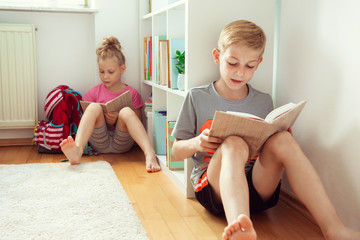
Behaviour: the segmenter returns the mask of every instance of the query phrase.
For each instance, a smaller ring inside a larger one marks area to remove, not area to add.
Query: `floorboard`
[[[226,225],[226,221],[224,217],[215,217],[208,212],[194,199],[186,199],[182,194],[169,180],[163,172],[148,174],[145,169],[144,156],[139,148],[133,148],[130,152],[123,154],[101,154],[97,156],[84,156],[82,160],[84,162],[101,160],[109,162],[112,166],[117,176],[135,209],[150,239],[157,240],[166,240],[177,239],[181,240],[194,239],[204,239],[208,240],[217,239],[221,239],[221,235],[223,230]],[[304,240],[319,240],[324,239],[318,226],[316,225],[300,212],[290,207],[280,196],[280,200],[277,206],[262,213],[252,215],[252,219],[258,235],[258,240]],[[15,164],[38,163],[59,162],[66,157],[62,154],[39,154],[34,146],[22,146],[18,147],[10,146],[8,147],[0,147],[0,164]]]

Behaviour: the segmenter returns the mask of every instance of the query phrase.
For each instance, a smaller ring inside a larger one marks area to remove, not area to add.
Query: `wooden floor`
[[[226,223],[225,218],[221,218],[215,217],[207,212],[195,199],[186,199],[175,187],[162,172],[149,174],[145,171],[144,158],[140,149],[134,148],[130,152],[123,154],[102,154],[98,156],[84,156],[82,161],[94,161],[101,160],[108,161],[112,166],[135,209],[150,239],[159,240],[169,240],[173,239],[186,240],[204,239],[208,240],[215,239],[221,239],[221,235]],[[277,206],[261,214],[252,215],[253,222],[257,232],[259,240],[308,240],[323,239],[319,228],[300,213],[289,207],[281,198]],[[0,147],[0,164],[17,164],[58,162],[65,157],[61,154],[39,154],[34,146],[22,146],[20,147]]]

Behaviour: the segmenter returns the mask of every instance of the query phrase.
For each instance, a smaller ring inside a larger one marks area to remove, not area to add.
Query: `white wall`
[[[139,64],[140,64],[139,55],[139,4],[137,0],[97,0],[95,6],[99,11],[95,15],[95,35],[96,47],[100,44],[104,37],[111,35],[116,36],[122,45],[122,49],[126,59],[126,70],[123,76],[122,80],[126,83],[138,90],[140,90],[140,81]],[[97,74],[97,83],[100,83],[100,79]],[[98,73],[98,69],[96,69],[96,73]]]
[[[43,109],[46,96],[53,88],[61,84],[67,85],[79,91],[83,94],[93,86],[99,82],[95,50],[105,36],[110,35],[114,35],[120,39],[127,62],[127,69],[124,76],[125,82],[139,90],[139,75],[138,66],[139,62],[138,21],[138,1],[114,0],[102,0],[97,2],[96,8],[98,9],[98,13],[70,13],[48,12],[6,11],[0,11],[0,22],[5,23],[26,23],[33,24],[39,29],[36,33],[36,44],[38,88],[38,96],[39,120],[45,119],[45,114]],[[0,139],[21,138],[32,138],[33,134],[33,129],[23,129],[21,130],[0,130]]]
[[[39,120],[45,119],[44,106],[45,98],[49,91],[58,85],[65,84],[83,93],[87,90],[89,85],[93,85],[95,72],[94,33],[94,14],[64,13],[32,12],[12,11],[0,11],[0,22],[5,23],[21,23],[34,24],[38,29],[35,36],[36,46],[37,69],[38,89],[38,98]],[[0,130],[1,139],[14,138],[31,138],[33,134],[33,129],[25,130]]]
[[[279,58],[277,90],[277,104],[281,105],[291,101],[295,102],[308,98],[308,102],[294,127],[294,134],[317,170],[333,203],[346,224],[360,231],[360,155],[359,149],[360,123],[360,96],[359,92],[360,84],[358,71],[360,67],[359,55],[360,51],[360,16],[358,12],[360,8],[360,2],[356,0],[337,1],[333,0],[287,0],[281,2]],[[290,188],[286,180],[283,187]]]

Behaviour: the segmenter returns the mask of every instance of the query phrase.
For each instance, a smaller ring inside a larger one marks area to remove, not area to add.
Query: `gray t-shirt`
[[[172,134],[175,138],[185,140],[193,138],[200,134],[200,129],[208,119],[213,119],[215,111],[232,111],[243,112],[253,114],[262,118],[265,118],[268,113],[273,110],[273,102],[271,97],[269,94],[263,93],[253,88],[248,84],[249,93],[247,97],[241,100],[229,100],[222,97],[215,91],[214,82],[203,86],[194,88],[189,91],[186,97]],[[207,167],[212,155],[205,152],[197,152],[192,157],[194,164],[194,168],[191,175],[191,181],[194,188],[202,174],[203,174]]]

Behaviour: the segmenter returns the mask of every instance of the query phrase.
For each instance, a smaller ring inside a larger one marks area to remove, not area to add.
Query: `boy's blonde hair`
[[[235,44],[243,44],[251,49],[260,50],[260,57],[263,55],[266,43],[266,37],[264,31],[258,26],[252,22],[245,20],[239,20],[232,22],[225,26],[222,30],[219,37],[218,44],[218,49],[222,52],[226,50],[230,45]]]
[[[114,57],[118,60],[119,66],[121,66],[125,64],[125,57],[121,50],[122,48],[120,43],[116,37],[112,36],[107,36],[102,42],[100,46],[98,47],[96,51],[97,57],[97,61],[101,60],[99,59],[105,60],[105,59]]]

